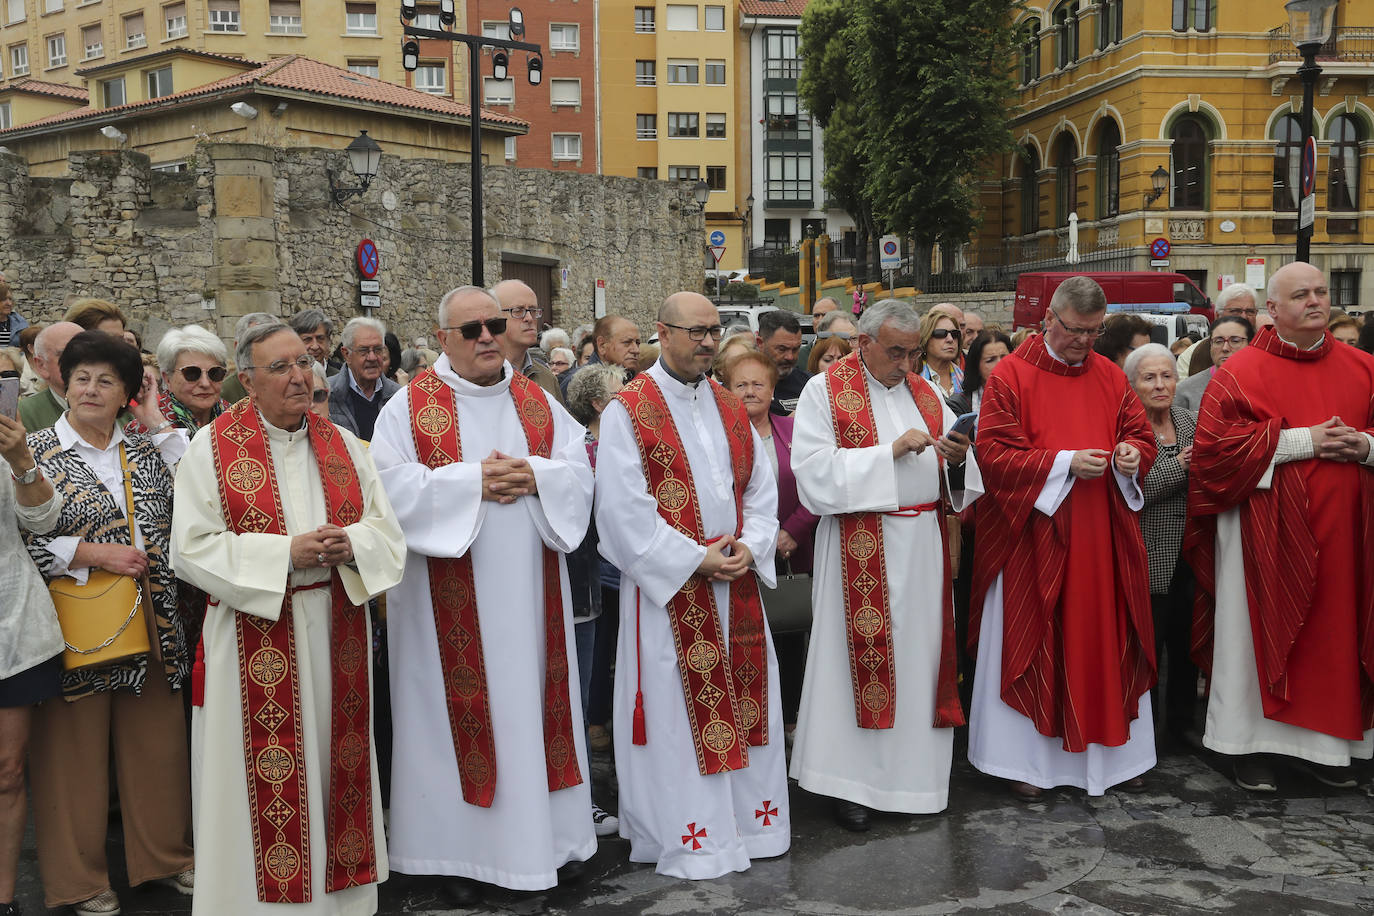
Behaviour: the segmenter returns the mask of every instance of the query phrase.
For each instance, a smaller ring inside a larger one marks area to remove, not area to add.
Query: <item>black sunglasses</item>
[[[955,340],[960,340],[962,335],[960,331],[956,329],[947,329],[942,328],[931,331],[931,338],[936,339],[944,339],[952,336]]]
[[[507,326],[507,319],[502,317],[469,322],[457,326],[441,328],[446,331],[458,331],[465,340],[477,340],[481,335],[483,326],[494,337],[504,333]]]
[[[202,368],[198,366],[186,366],[178,370],[186,382],[194,384],[200,380],[202,375]],[[212,383],[221,383],[228,372],[223,366],[214,366],[205,371]]]
[[[325,403],[329,397],[329,390],[326,388],[318,388],[313,390],[312,395],[312,401],[317,404]]]

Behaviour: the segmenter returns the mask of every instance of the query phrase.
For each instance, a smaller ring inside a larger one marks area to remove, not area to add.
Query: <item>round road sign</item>
[[[1165,238],[1161,237],[1155,239],[1151,244],[1150,248],[1152,257],[1156,259],[1168,258],[1171,248],[1170,242]]]
[[[1305,145],[1301,167],[1302,171],[1301,178],[1301,193],[1304,198],[1313,193],[1315,184],[1316,160],[1316,142],[1314,137],[1309,137]]]
[[[379,268],[379,254],[375,243],[370,239],[364,238],[358,246],[356,253],[356,260],[360,274],[365,278],[370,279],[375,277]]]
[[[726,239],[725,233],[721,230],[717,229],[712,231],[709,235],[709,239],[710,245],[719,247],[725,245]]]
[[[887,241],[882,246],[882,252],[887,255],[891,256],[896,254],[898,250],[898,243],[891,241]]]

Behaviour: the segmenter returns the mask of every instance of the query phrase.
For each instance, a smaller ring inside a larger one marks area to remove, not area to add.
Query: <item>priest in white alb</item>
[[[355,437],[311,413],[311,359],[296,332],[276,321],[252,327],[239,340],[236,356],[240,380],[251,397],[225,412],[193,440],[177,471],[171,543],[176,574],[209,594],[201,642],[192,671],[192,786],[197,878],[192,910],[196,916],[283,913],[367,915],[378,909],[377,885],[388,873],[380,794],[371,729],[371,631],[366,602],[400,581],[403,559],[401,532],[369,456]]]
[[[945,520],[947,508],[962,510],[983,491],[967,437],[951,430],[956,418],[934,385],[911,370],[920,353],[920,317],[908,304],[887,299],[867,309],[859,323],[858,349],[806,384],[797,409],[792,454],[799,496],[808,509],[823,517],[817,530],[813,591],[813,625],[790,773],[805,790],[835,798],[835,818],[847,830],[868,830],[870,809],[907,813],[935,813],[947,807],[954,727],[964,723],[958,695],[951,579]]]
[[[545,889],[571,877],[596,848],[578,679],[569,671],[576,658],[565,553],[581,544],[590,518],[593,482],[582,429],[555,400],[505,361],[498,340],[507,324],[494,297],[477,287],[460,287],[445,295],[437,311],[443,356],[382,408],[371,444],[374,458],[405,533],[407,554],[404,580],[388,597],[388,624],[394,745],[390,829],[391,862],[400,872],[453,877],[445,889],[450,902],[467,907],[477,903],[484,883],[525,891]]]
[[[705,880],[749,868],[751,859],[782,855],[790,846],[790,819],[777,665],[757,585],[774,583],[773,554],[778,529],[776,481],[765,451],[739,400],[707,377],[722,330],[716,308],[702,295],[684,292],[668,297],[658,315],[661,360],[624,387],[602,416],[597,475],[597,526],[602,554],[622,572],[621,619],[615,675],[614,733],[622,836],[631,840],[630,861],[655,864],[659,874]]]

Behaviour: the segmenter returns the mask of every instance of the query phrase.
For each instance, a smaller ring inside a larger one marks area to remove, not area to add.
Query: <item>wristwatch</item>
[[[41,472],[39,466],[35,463],[33,466],[21,475],[14,474],[13,469],[10,471],[12,479],[20,485],[29,485],[35,482],[38,478]]]

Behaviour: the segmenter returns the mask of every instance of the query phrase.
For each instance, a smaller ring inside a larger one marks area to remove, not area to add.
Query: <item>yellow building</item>
[[[1171,3],[1065,0],[1057,4],[1029,3],[1017,13],[1022,45],[1017,62],[1019,112],[1009,122],[1019,151],[1003,158],[983,193],[985,221],[980,239],[958,268],[1003,267],[1037,259],[1064,263],[1070,214],[1078,214],[1080,269],[1150,269],[1152,241],[1165,238],[1172,250],[1153,266],[1189,274],[1212,297],[1229,280],[1258,284],[1295,256],[1302,91],[1282,0],[1175,0]],[[1316,217],[1311,260],[1328,273],[1335,305],[1374,304],[1374,198],[1367,173],[1374,160],[1374,114],[1367,100],[1374,88],[1374,0],[1340,0],[1333,37],[1317,58],[1322,68],[1313,108],[1317,152]],[[1153,196],[1152,175],[1169,176],[1162,194]]]
[[[392,156],[467,162],[470,148],[470,108],[465,104],[398,86],[294,55],[260,63],[190,49],[170,48],[79,71],[87,86],[64,97],[51,85],[16,81],[0,88],[0,112],[45,104],[48,113],[0,131],[0,144],[28,160],[31,175],[49,177],[66,174],[68,154],[74,151],[127,148],[147,154],[154,169],[186,170],[199,142],[241,142],[281,147],[306,146],[342,149],[364,129]],[[503,162],[506,138],[526,133],[527,123],[507,115],[483,111],[482,153],[488,163]]]
[[[603,174],[707,183],[711,193],[705,207],[707,241],[714,232],[722,232],[726,252],[720,263],[721,270],[739,269],[743,265],[744,242],[743,189],[748,187],[739,150],[747,147],[747,129],[739,116],[741,92],[747,104],[748,83],[741,84],[737,58],[738,0],[671,2],[660,0],[602,0],[599,11],[601,115],[601,158]]]

